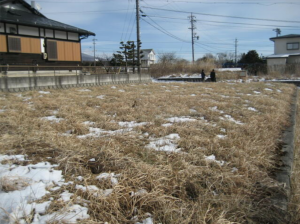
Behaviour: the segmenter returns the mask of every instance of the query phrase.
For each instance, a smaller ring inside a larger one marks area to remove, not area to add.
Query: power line
[[[264,21],[281,22],[298,23],[300,23],[300,21],[296,21],[280,20],[267,19],[257,18],[246,17],[232,16],[219,15],[215,14],[202,13],[192,12],[194,14],[204,15],[208,16],[221,17],[227,18],[244,19],[253,20]],[[191,12],[184,11],[178,10],[163,9],[159,8],[149,7],[143,6],[143,8],[147,8],[159,10],[164,11],[168,11],[181,13],[185,13],[190,14]]]
[[[225,24],[235,24],[242,25],[259,26],[276,27],[280,27],[295,28],[300,29],[300,26],[293,26],[277,25],[279,24],[273,25],[269,25],[257,24],[245,23],[229,22],[214,21],[210,20],[205,20],[201,19],[197,21],[202,22],[209,22]],[[171,19],[185,20],[187,19],[181,18],[168,17],[162,16],[158,16],[146,15],[150,17],[162,18]]]

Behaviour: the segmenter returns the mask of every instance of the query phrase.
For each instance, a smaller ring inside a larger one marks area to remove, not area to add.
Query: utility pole
[[[190,19],[191,24],[191,28],[188,29],[191,29],[192,45],[192,62],[194,65],[194,45],[195,39],[199,40],[199,35],[198,37],[196,33],[194,33],[194,31],[196,28],[195,24],[197,21],[196,22],[196,18],[191,12],[191,16],[187,17]]]
[[[237,67],[237,47],[238,41],[239,40],[235,39],[235,67]]]
[[[97,39],[93,39],[94,51],[94,66],[96,66],[96,62],[95,53],[96,52],[95,47]]]
[[[139,0],[136,0],[136,18],[137,34],[137,59],[138,63],[137,61],[138,67],[138,74],[142,73],[141,72],[141,68],[140,51],[140,25],[139,21],[140,23],[140,19],[139,10],[140,12],[139,5]]]

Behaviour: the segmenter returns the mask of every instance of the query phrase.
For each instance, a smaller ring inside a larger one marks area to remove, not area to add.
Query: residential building
[[[291,35],[287,35],[270,38],[270,40],[274,42],[274,54],[267,57],[267,60],[268,66],[274,66],[300,63],[300,34],[289,34]]]
[[[141,67],[150,67],[151,64],[155,64],[156,62],[156,55],[153,49],[141,49],[142,52],[141,57]]]
[[[96,35],[92,32],[82,29],[56,21],[49,19],[37,10],[35,6],[35,2],[32,2],[32,6],[23,0],[0,0],[0,65],[25,65],[29,64],[48,65],[76,65],[81,62],[81,40]]]

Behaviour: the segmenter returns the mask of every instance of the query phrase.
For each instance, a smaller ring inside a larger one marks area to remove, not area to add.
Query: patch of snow
[[[269,91],[273,91],[273,90],[269,88],[265,88],[264,90]]]
[[[257,112],[258,110],[252,107],[248,107],[248,110],[252,111]]]
[[[93,158],[88,161],[92,162],[95,162],[96,161],[95,158]]]
[[[198,120],[188,117],[174,117],[166,119],[168,121],[173,123],[188,122],[194,122]]]
[[[114,89],[118,88],[115,86],[110,87],[113,89]]]
[[[143,189],[141,189],[136,192],[132,192],[130,193],[131,197],[137,196],[135,197],[143,196],[147,194],[148,194],[147,190]]]
[[[81,176],[78,176],[76,179],[80,181],[83,181],[85,179]]]
[[[193,113],[197,113],[198,111],[194,109],[190,109],[190,112]]]
[[[90,126],[95,125],[95,122],[87,121],[83,122],[84,125]]]
[[[157,151],[174,152],[178,152],[182,149],[176,147],[179,146],[175,143],[180,139],[180,136],[177,134],[171,134],[162,138],[154,139],[147,145],[146,144],[146,148],[151,149],[153,149]]]
[[[47,162],[42,162],[34,165],[30,164],[26,166],[4,164],[0,164],[0,178],[4,178],[6,180],[5,184],[14,187],[9,191],[5,192],[0,190],[0,206],[5,212],[0,213],[0,221],[5,217],[5,213],[9,215],[12,222],[22,217],[24,212],[24,208],[26,208],[25,211],[30,213],[30,210],[28,209],[33,207],[39,210],[44,210],[40,207],[45,207],[46,203],[42,205],[40,204],[34,204],[35,201],[40,199],[49,193],[46,189],[47,187],[51,187],[54,183],[58,184],[59,182],[64,181],[61,171],[53,169],[59,165],[52,165]],[[24,156],[20,155],[14,156],[0,155],[0,162],[4,160],[15,160],[24,161]],[[22,186],[16,185],[15,182],[17,179],[19,183],[24,183]]]
[[[215,111],[220,113],[222,114],[225,112],[221,110],[220,109],[219,111],[217,106],[214,107],[212,107],[208,108],[212,111]]]
[[[161,125],[164,127],[169,127],[173,125],[172,123],[166,123]]]
[[[117,91],[121,92],[125,92],[125,90],[121,89]]]
[[[277,92],[281,93],[282,91],[278,89],[277,88]]]
[[[196,96],[196,94],[192,94],[189,96]]]
[[[50,92],[46,91],[39,91],[40,94],[50,94]]]
[[[118,177],[121,175],[116,175],[113,173],[101,173],[100,175],[95,178],[99,181],[110,179],[112,185],[114,186],[118,184],[117,176]]]
[[[74,194],[73,193],[69,193],[69,191],[64,191],[61,195],[60,193],[61,198],[58,200],[61,200],[65,202],[67,202],[71,200],[71,198]]]
[[[224,115],[225,118],[221,117],[219,118],[222,120],[227,120],[235,123],[241,125],[243,125],[243,123],[239,121],[237,121],[233,118],[231,117],[233,116],[228,115]]]
[[[100,95],[95,98],[99,99],[104,99],[105,97],[105,95]]]
[[[81,92],[91,92],[91,90],[87,89],[82,89],[77,91]]]
[[[217,135],[218,138],[223,139],[227,138],[227,136],[225,135]]]
[[[140,126],[143,126],[149,124],[148,122],[142,122],[138,123],[134,121],[130,121],[132,122],[121,122],[117,123],[119,124],[119,126],[128,128],[132,128]]]
[[[41,118],[43,120],[45,120],[53,122],[58,123],[63,120],[65,119],[61,118],[57,118],[57,117],[53,115],[54,116],[50,116]]]
[[[262,93],[258,91],[254,91],[255,94],[260,94]]]
[[[217,163],[222,166],[226,163],[224,161],[220,161],[216,160],[215,154],[214,156],[213,154],[209,156],[204,156],[206,161],[212,161]]]
[[[150,217],[147,218],[141,222],[137,222],[134,224],[154,224],[153,219]]]

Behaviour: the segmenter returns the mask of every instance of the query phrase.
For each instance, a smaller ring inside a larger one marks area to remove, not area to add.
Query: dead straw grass
[[[75,204],[77,196],[89,201],[88,206],[91,218],[83,223],[133,223],[145,219],[148,213],[152,214],[155,223],[229,223],[263,223],[262,220],[271,220],[272,211],[268,213],[268,195],[263,187],[277,185],[271,174],[277,163],[277,147],[280,142],[281,133],[287,124],[292,96],[294,90],[293,86],[282,84],[267,85],[263,83],[241,84],[209,83],[193,84],[164,83],[160,84],[118,85],[116,89],[106,86],[89,88],[89,92],[76,88],[68,90],[51,90],[51,94],[42,94],[38,92],[12,93],[0,93],[0,109],[4,110],[0,115],[1,135],[0,147],[1,153],[25,154],[34,162],[49,160],[45,157],[52,157],[51,162],[59,163],[67,181],[74,180],[74,185],[70,185],[65,188],[76,195],[71,198]],[[76,136],[90,133],[88,126],[82,123],[86,121],[95,122],[90,126],[110,131],[121,129],[117,122],[125,121],[148,122],[146,125],[133,128],[134,132],[124,132],[120,134],[80,139]],[[181,148],[181,153],[167,153],[145,148],[152,138],[160,138],[173,133],[179,134],[178,148]],[[94,185],[101,189],[115,189],[109,197],[96,197],[90,192],[75,190],[75,184]],[[108,181],[96,181],[96,176],[104,172],[120,174],[118,185],[113,185]],[[183,122],[164,127],[167,118],[184,116],[197,119],[197,122]],[[55,111],[57,118],[64,118],[58,123],[48,121],[40,118],[52,115]],[[205,160],[205,156],[215,155],[217,161],[225,161],[224,165],[211,161]],[[242,125],[223,119],[225,115],[230,115],[233,119],[242,123]],[[64,206],[53,202],[49,212]],[[50,196],[58,198],[61,191],[56,191]],[[77,180],[78,175],[84,177],[84,181]],[[132,194],[144,189],[144,194]],[[96,98],[104,94],[104,99]],[[218,138],[222,134],[227,138]],[[254,108],[258,111],[248,110]]]

